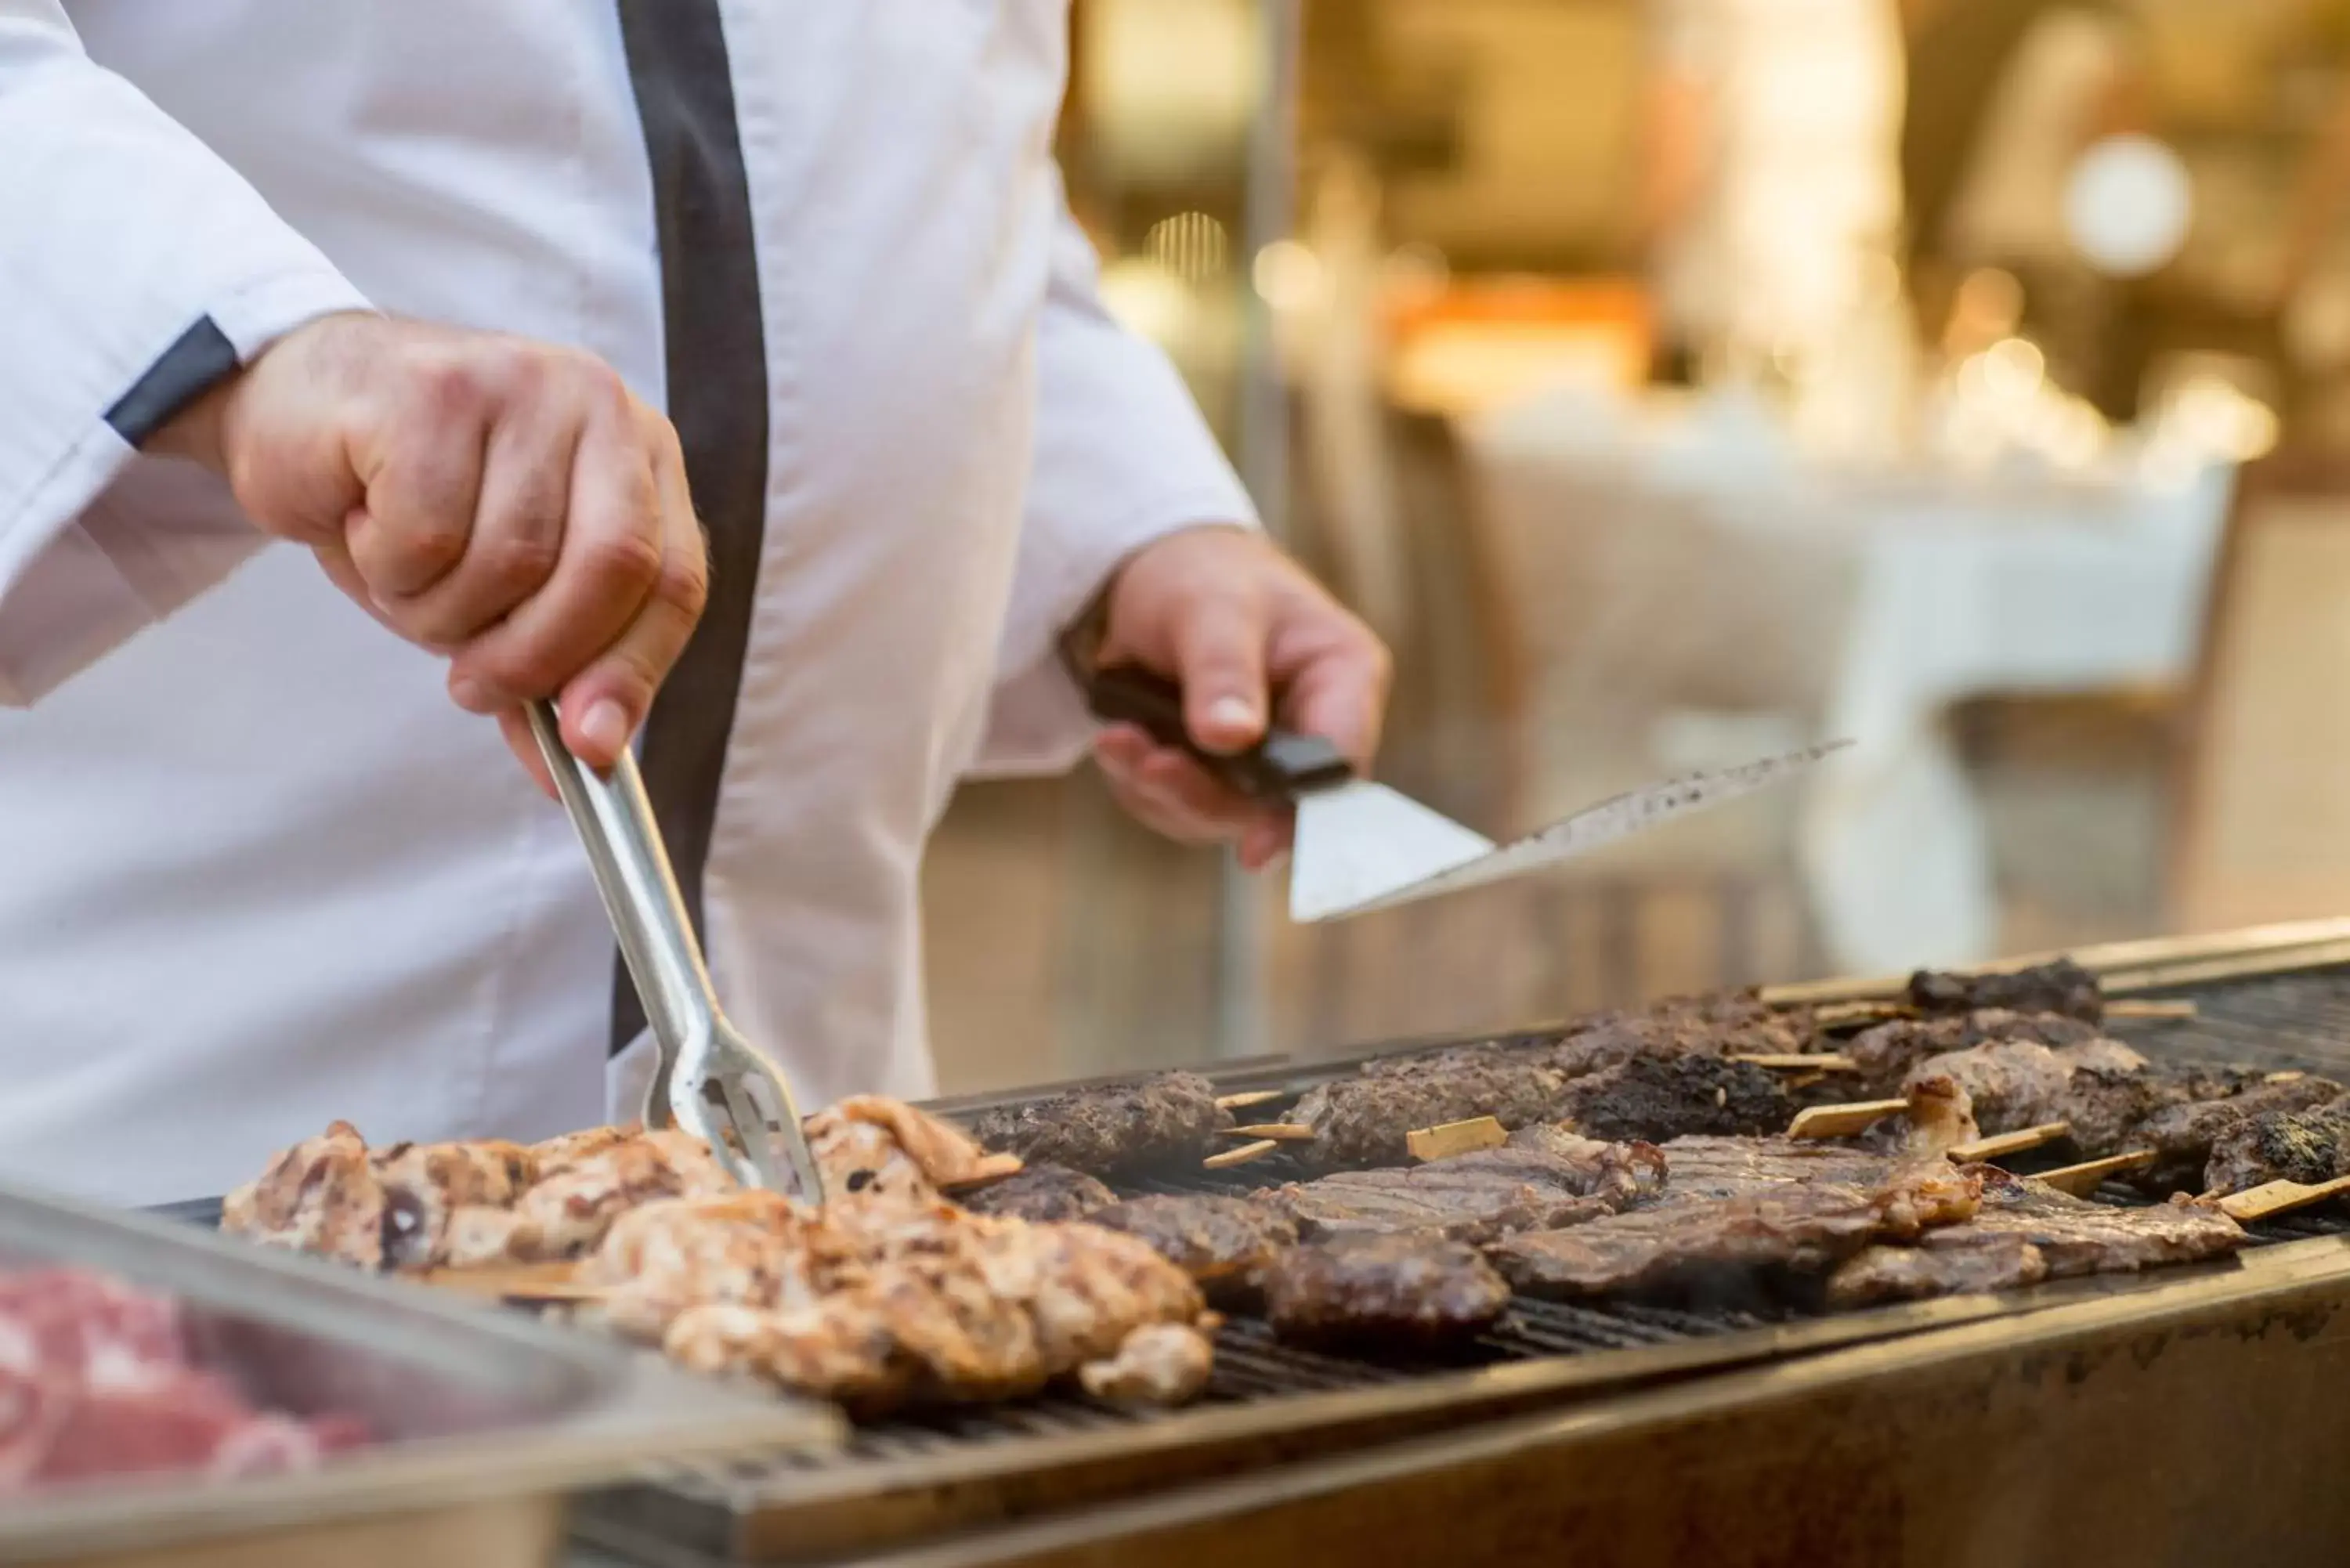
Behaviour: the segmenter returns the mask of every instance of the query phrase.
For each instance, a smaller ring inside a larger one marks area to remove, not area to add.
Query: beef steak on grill
[[[971,1120],[971,1131],[986,1147],[1016,1154],[1027,1162],[1057,1164],[1097,1175],[1127,1173],[1173,1163],[1194,1161],[1209,1151],[1217,1130],[1232,1124],[1230,1114],[1216,1105],[1216,1089],[1209,1079],[1192,1072],[1168,1072],[1128,1083],[1064,1091],[1037,1101],[983,1111]]]
[[[1235,1196],[1211,1194],[1163,1194],[1136,1198],[1092,1211],[1084,1217],[1088,1223],[1137,1237],[1205,1286],[1243,1283],[1283,1249],[1297,1243],[1299,1233],[1296,1220],[1274,1207]]]
[[[1520,1134],[1534,1144],[1473,1152],[1418,1166],[1334,1173],[1314,1180],[1259,1190],[1254,1199],[1293,1218],[1307,1240],[1347,1233],[1420,1232],[1455,1241],[1482,1241],[1519,1231],[1555,1228],[1616,1211],[1659,1190],[1667,1179],[1664,1158],[1653,1146],[1605,1144],[1550,1127]]]
[[[1423,1234],[1393,1233],[1345,1236],[1291,1249],[1274,1261],[1263,1277],[1267,1315],[1278,1338],[1317,1347],[1361,1350],[1423,1351],[1482,1333],[1501,1318],[1509,1302],[1509,1285],[1469,1246]]]
[[[2144,1209],[2116,1208],[2072,1197],[2039,1181],[1980,1166],[1983,1196],[1981,1209],[1969,1222],[1926,1232],[1911,1246],[1873,1246],[1842,1265],[1829,1280],[1828,1302],[1836,1308],[1970,1292],[1996,1291],[2088,1273],[2129,1272],[2229,1255],[2247,1241],[2240,1226],[2219,1210],[2181,1200]]]
[[[1611,1294],[1681,1294],[1727,1287],[1743,1293],[1768,1275],[1817,1275],[1883,1238],[1916,1235],[1928,1226],[1961,1221],[1974,1212],[1981,1179],[1937,1158],[1898,1163],[1877,1157],[1882,1179],[1870,1187],[1838,1181],[1765,1179],[1757,1189],[1725,1198],[1686,1195],[1567,1229],[1515,1235],[1488,1248],[1488,1255],[1513,1288],[1538,1297],[1574,1299]]]
[[[1063,1166],[1049,1164],[1028,1164],[1014,1175],[959,1195],[956,1200],[972,1212],[1014,1218],[1034,1222],[1064,1222],[1082,1219],[1096,1210],[1108,1207],[1118,1201],[1111,1189],[1092,1175]]]

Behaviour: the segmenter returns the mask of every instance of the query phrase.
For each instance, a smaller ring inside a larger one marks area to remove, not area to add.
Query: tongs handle
[[[648,1127],[671,1125],[670,1083],[680,1054],[690,1040],[711,1037],[721,1017],[715,993],[633,755],[625,748],[606,777],[576,757],[561,736],[559,716],[551,703],[537,700],[525,709],[530,727],[582,841],[626,965],[638,989],[660,1056],[660,1066],[645,1108]]]
[[[1304,794],[1350,782],[1355,775],[1349,761],[1326,738],[1271,728],[1257,744],[1236,753],[1215,753],[1198,744],[1186,727],[1181,690],[1173,683],[1134,666],[1078,670],[1091,713],[1102,722],[1137,724],[1161,744],[1181,749],[1230,787],[1260,801],[1293,801]]]

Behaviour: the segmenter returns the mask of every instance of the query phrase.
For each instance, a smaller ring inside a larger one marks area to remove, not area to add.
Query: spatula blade
[[[1291,919],[1304,924],[1325,919],[1440,873],[1479,861],[1495,851],[1494,842],[1398,792],[1372,783],[1361,782],[1306,794],[1299,801],[1290,881]]]

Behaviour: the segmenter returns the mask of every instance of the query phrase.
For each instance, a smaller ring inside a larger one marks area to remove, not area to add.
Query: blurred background
[[[1290,927],[1278,877],[1254,883],[1127,824],[1093,777],[965,788],[935,843],[927,893],[935,1040],[949,1090],[1523,1023],[1675,991],[1964,961],[2100,940],[2350,911],[2350,0],[1076,0],[1062,161],[1116,311],[1176,358],[1281,535],[1388,639],[1399,672],[1381,777],[1499,838],[1653,779],[1828,737],[1856,743],[1814,779],[1671,827],[1557,875],[1323,928]]]

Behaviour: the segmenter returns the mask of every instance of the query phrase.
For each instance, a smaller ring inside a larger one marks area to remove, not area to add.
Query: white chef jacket
[[[629,1026],[608,931],[567,819],[532,789],[490,724],[449,704],[439,661],[394,639],[337,595],[304,551],[264,543],[209,475],[135,448],[187,396],[318,313],[363,306],[581,346],[678,421],[713,556],[712,610],[647,726],[643,756],[732,1016],[786,1064],[805,1099],[929,1088],[916,909],[921,845],[961,776],[1066,766],[1087,723],[1050,646],[1123,555],[1175,526],[1249,516],[1247,500],[1168,365],[1105,317],[1049,151],[1066,68],[1066,0],[0,0],[0,1173],[139,1202],[220,1192],[282,1144],[348,1116],[372,1138],[545,1135],[607,1116],[608,1059]]]

